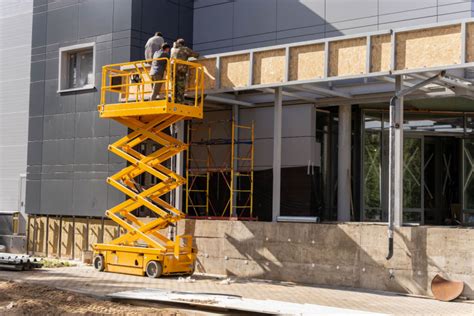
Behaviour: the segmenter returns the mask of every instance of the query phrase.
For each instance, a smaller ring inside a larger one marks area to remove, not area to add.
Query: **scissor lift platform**
[[[192,237],[187,235],[177,236],[174,240],[163,235],[163,230],[184,218],[185,214],[166,201],[164,196],[185,183],[186,179],[165,165],[172,157],[187,149],[187,144],[171,136],[167,131],[172,125],[180,121],[193,118],[203,118],[203,70],[200,64],[171,59],[166,61],[167,68],[165,78],[156,82],[149,76],[147,68],[151,61],[142,61],[104,66],[102,74],[101,103],[98,107],[100,117],[113,119],[129,128],[129,134],[110,145],[108,149],[128,162],[128,166],[115,174],[107,178],[108,183],[126,195],[128,199],[105,212],[108,217],[120,225],[125,233],[108,243],[94,244],[94,265],[97,270],[155,277],[172,274],[193,274],[196,257],[196,250],[193,246]],[[188,80],[187,93],[193,95],[191,104],[175,103],[175,71],[177,65],[185,65],[188,69]],[[136,149],[139,144],[150,140],[156,143],[156,149],[147,156]],[[147,222],[138,217],[135,211],[143,206],[158,216]],[[146,172],[158,180],[152,187],[143,187],[137,178]],[[150,100],[153,84],[162,83],[161,100]]]

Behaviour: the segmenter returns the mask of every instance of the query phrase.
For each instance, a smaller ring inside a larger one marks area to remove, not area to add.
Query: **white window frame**
[[[89,90],[95,89],[95,80],[96,70],[95,72],[96,64],[96,46],[94,42],[92,43],[87,43],[63,47],[59,48],[59,61],[58,84],[58,93]],[[78,52],[92,48],[93,58],[92,67],[92,71],[93,77],[92,82],[82,87],[76,88],[68,88],[68,83],[69,73],[68,75],[69,67],[69,63],[68,54]]]

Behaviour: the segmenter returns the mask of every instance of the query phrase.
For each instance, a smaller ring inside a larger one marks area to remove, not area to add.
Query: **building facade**
[[[123,162],[107,151],[107,145],[127,132],[122,127],[97,117],[96,107],[99,102],[100,70],[103,65],[141,59],[145,40],[156,30],[162,31],[169,42],[180,36],[192,41],[195,49],[204,55],[330,37],[467,18],[473,15],[473,1],[436,1],[432,0],[405,2],[367,0],[353,1],[259,1],[109,1],[34,1],[28,146],[27,211],[31,214],[89,216],[102,216],[104,210],[115,204],[124,197],[115,190],[107,186],[103,179],[123,166]],[[351,210],[344,220],[381,221],[386,220],[386,169],[387,153],[382,122],[387,120],[386,105],[362,104],[353,106],[349,117],[352,149],[350,188],[343,194],[351,198],[338,201],[338,146],[340,118],[338,107],[315,107],[312,103],[283,107],[281,190],[281,208],[279,216],[315,217],[328,221],[338,220],[338,206]],[[449,138],[433,140],[431,132],[437,130],[437,122],[453,122],[443,135],[456,137],[470,133],[469,101],[460,97],[435,101],[413,101],[409,105],[417,110],[456,110],[448,115],[433,114],[432,128],[417,128],[426,118],[421,114],[407,114],[414,127],[410,127],[410,133],[422,132],[427,140],[412,143],[425,156],[414,157],[419,164],[413,171],[417,187],[409,191],[420,196],[405,199],[415,204],[406,206],[414,210],[413,221],[442,224],[454,205],[462,204],[459,188],[452,184],[449,193],[445,182],[446,172],[431,183],[422,176],[426,168],[439,169],[445,159],[462,159],[459,155],[451,158],[438,154],[430,165],[425,166],[421,160],[431,152],[441,152],[451,143]],[[266,106],[240,110],[239,120],[243,123],[255,122],[255,215],[262,220],[272,220],[272,162],[273,130],[272,109]],[[232,107],[209,108],[207,120],[229,119],[233,117]],[[427,188],[433,197],[449,194],[450,198],[436,201],[424,196]],[[447,214],[424,215],[426,207]],[[460,175],[451,182],[461,183],[460,170],[449,170]],[[456,165],[450,162],[449,169]]]

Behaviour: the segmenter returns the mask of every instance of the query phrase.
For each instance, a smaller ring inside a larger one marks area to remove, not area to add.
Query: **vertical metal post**
[[[403,97],[397,97],[390,105],[389,143],[389,190],[388,201],[389,221],[391,220],[393,227],[401,227],[403,223]],[[395,87],[396,93],[402,90],[403,86],[402,78],[399,74],[396,78]]]
[[[351,220],[351,141],[351,113],[352,109],[351,105],[339,105],[339,112],[338,135],[338,177],[337,206],[337,219],[341,222],[346,222]]]
[[[281,167],[282,135],[282,87],[275,88],[274,115],[274,120],[273,143],[273,178],[272,211],[272,221],[276,221],[278,216],[280,216],[281,186]]]

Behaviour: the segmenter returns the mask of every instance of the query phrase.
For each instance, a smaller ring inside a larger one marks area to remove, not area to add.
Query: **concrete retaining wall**
[[[387,229],[385,225],[367,223],[321,224],[185,220],[178,224],[178,234],[193,234],[198,253],[197,271],[209,274],[288,281],[323,285],[340,286],[426,295],[431,295],[430,286],[432,278],[438,273],[447,278],[465,281],[464,296],[474,300],[474,229],[447,227],[404,227],[395,232],[394,255],[390,262],[385,259],[387,252]],[[109,220],[37,216],[30,218],[28,228],[28,253],[79,260],[83,250],[91,249],[93,243],[107,241],[120,235],[117,225]]]
[[[212,274],[299,282],[390,291],[426,295],[431,295],[430,284],[433,277],[438,273],[447,278],[465,281],[464,296],[474,299],[474,229],[438,227],[402,227],[395,235],[394,256],[389,262],[385,258],[387,251],[387,226],[364,223],[328,224],[276,223],[224,221],[200,221],[186,220],[185,224],[180,224],[179,232],[194,235],[199,254],[197,271]]]

